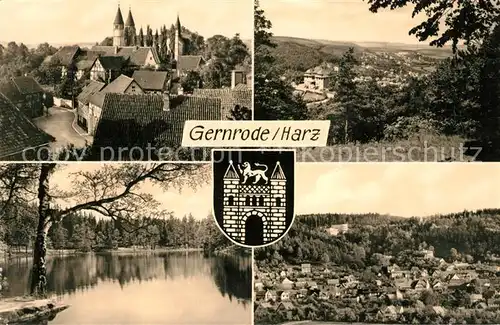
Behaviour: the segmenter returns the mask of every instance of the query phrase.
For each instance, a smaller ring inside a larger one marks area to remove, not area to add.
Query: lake
[[[251,257],[220,257],[204,258],[201,252],[164,252],[160,253],[121,254],[107,253],[61,256],[48,256],[47,261],[47,276],[49,292],[56,295],[71,307],[55,316],[48,324],[218,324],[246,325],[251,323],[251,282],[252,278]],[[28,293],[31,258],[15,257],[2,265],[9,285],[3,292],[3,296],[20,296]]]

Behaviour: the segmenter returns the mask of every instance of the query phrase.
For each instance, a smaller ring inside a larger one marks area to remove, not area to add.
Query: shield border
[[[244,248],[248,248],[252,249],[252,256],[253,254],[253,249],[265,247],[275,244],[285,237],[292,227],[295,221],[296,213],[296,208],[295,204],[296,200],[296,186],[295,182],[296,178],[296,172],[297,160],[296,149],[275,149],[271,148],[259,149],[225,149],[219,148],[217,149],[212,149],[211,152],[212,183],[212,216],[220,232],[228,239],[234,244]],[[231,152],[245,152],[254,151],[263,152],[270,151],[274,152],[285,151],[293,152],[294,162],[294,171],[293,175],[294,179],[293,186],[293,192],[294,196],[292,209],[293,209],[292,219],[290,224],[287,230],[279,237],[273,241],[262,245],[254,246],[246,245],[236,241],[226,234],[226,233],[219,224],[216,215],[215,210],[215,199],[214,195],[215,191],[214,172],[214,151]]]

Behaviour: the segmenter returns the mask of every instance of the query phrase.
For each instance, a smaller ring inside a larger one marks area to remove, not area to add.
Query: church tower
[[[127,19],[125,23],[125,35],[124,33],[126,46],[135,46],[136,44],[136,37],[137,33],[136,32],[135,24],[131,10],[129,7],[129,11]]]
[[[124,34],[124,23],[121,11],[119,5],[118,8],[116,16],[113,25],[114,26],[113,31],[113,46],[119,46],[117,47],[123,46],[125,45]]]
[[[180,20],[178,15],[177,19],[175,31],[174,50],[174,58],[176,62],[179,62],[179,58],[183,55],[183,48],[184,46],[182,36],[182,30]]]

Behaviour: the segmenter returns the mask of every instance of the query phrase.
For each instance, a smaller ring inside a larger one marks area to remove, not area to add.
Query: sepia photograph
[[[500,107],[499,102],[500,28],[498,24],[500,9],[495,1],[463,1],[344,0],[255,0],[255,115],[255,120],[331,120],[327,148],[310,148],[308,155],[298,155],[299,161],[358,162],[422,161],[433,162],[458,161],[500,161]]]
[[[303,163],[296,166],[297,197],[295,221],[286,237],[274,245],[254,249],[254,324],[291,324],[311,325],[368,324],[498,324],[500,320],[500,195],[496,189],[500,180],[500,164],[476,163],[450,164],[431,163],[425,164],[319,164]]]
[[[208,1],[190,0],[182,2],[129,0],[125,1],[87,1],[84,6],[71,0],[29,1],[0,1],[0,130],[4,135],[0,149],[0,161],[56,160],[61,161],[100,161],[199,160],[193,152],[181,146],[184,124],[188,120],[247,120],[252,118],[252,60],[253,18],[251,1],[230,2],[220,0]]]
[[[211,167],[207,164],[155,163],[63,163],[27,164],[0,164],[0,323],[32,325],[53,324],[187,324],[252,325],[252,250],[233,245],[219,230],[212,213]]]

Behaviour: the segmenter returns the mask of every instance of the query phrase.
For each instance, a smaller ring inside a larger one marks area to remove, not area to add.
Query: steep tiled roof
[[[109,84],[103,89],[102,90],[103,93],[124,93],[125,91],[130,85],[130,84],[135,80],[131,78],[124,75],[121,75]]]
[[[234,89],[229,88],[213,89],[194,89],[193,94],[195,96],[200,96],[216,98],[221,98],[222,111],[222,115],[223,119],[228,119],[230,115],[231,110],[237,105],[251,109],[252,103],[252,91],[246,87],[241,90],[236,88]]]
[[[179,58],[179,62],[177,62],[177,69],[181,71],[191,71],[198,70],[200,67],[204,62],[204,60],[202,56],[196,55],[181,55]]]
[[[40,85],[36,81],[33,77],[17,77],[12,79],[12,82],[16,85],[22,95],[23,94],[42,93],[44,92]]]
[[[139,70],[140,71],[135,71],[132,77],[141,87],[142,89],[147,90],[161,91],[164,90],[166,84],[168,79],[168,72],[163,71],[159,71]]]
[[[39,129],[20,111],[4,96],[0,94],[0,128],[2,135],[0,138],[0,160],[7,160],[9,156],[22,153],[24,149],[35,148],[48,144],[54,139]]]
[[[0,84],[0,94],[2,94],[10,100],[10,101],[15,102],[23,99],[23,97],[21,93],[17,87],[12,81],[13,80],[9,80],[9,81],[1,83]]]
[[[74,60],[78,54],[80,50],[80,47],[76,45],[72,45],[74,46],[65,46],[60,48],[52,57],[53,60],[57,59],[63,65],[67,66],[71,64]]]
[[[105,70],[107,70],[120,71],[124,65],[125,64],[124,59],[123,57],[117,56],[102,56],[98,58],[98,59],[101,64]]]
[[[77,99],[85,105],[89,104],[90,98],[91,96],[96,93],[103,89],[105,85],[104,83],[92,80],[88,85],[83,88],[81,92],[78,96]]]
[[[154,57],[157,63],[160,63],[158,55],[155,50],[151,47],[138,47],[134,46],[120,47],[116,49],[114,46],[93,46],[91,51],[101,53],[101,55],[106,56],[117,56],[121,57],[125,60],[130,60],[130,64],[138,66],[141,66],[145,64],[148,53],[152,51]]]
[[[98,107],[103,107],[105,94],[101,91],[91,95],[89,98],[89,103],[90,103],[97,106]]]
[[[96,148],[108,147],[115,148],[130,148],[134,147],[145,148],[149,146],[161,146],[180,147],[184,125],[186,120],[220,120],[220,99],[183,96],[171,97],[169,101],[169,110],[164,110],[164,99],[162,95],[130,95],[105,93],[101,119],[98,124],[93,145]]]
[[[40,93],[44,91],[39,84],[31,77],[17,77],[11,79],[8,81],[0,84],[0,93],[7,97],[10,101],[14,102],[24,99],[24,95],[34,93]]]
[[[95,58],[94,60],[90,60],[85,59],[77,61],[76,66],[77,69],[80,70],[90,70],[95,61]]]

